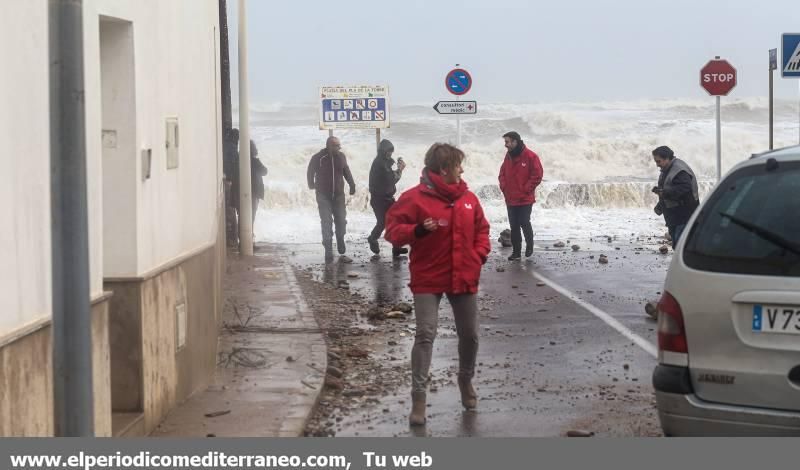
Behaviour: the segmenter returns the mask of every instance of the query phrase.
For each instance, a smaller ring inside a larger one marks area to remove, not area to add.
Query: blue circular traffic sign
[[[459,96],[468,93],[472,85],[472,79],[470,74],[464,69],[457,68],[452,70],[446,75],[445,84],[448,91],[453,94]]]

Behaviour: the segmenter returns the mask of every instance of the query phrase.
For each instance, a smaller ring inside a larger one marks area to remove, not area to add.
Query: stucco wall
[[[0,155],[0,263],[0,340],[13,331],[42,319],[50,317],[51,303],[49,166],[49,88],[47,43],[47,1],[42,1],[4,2],[0,22],[0,54],[4,64],[0,79],[0,140],[4,148]]]
[[[101,297],[104,277],[138,276],[215,241],[217,231],[216,206],[220,199],[221,155],[218,100],[218,6],[216,0],[174,0],[167,2],[124,0],[84,0],[84,18],[88,192],[91,284],[92,298]],[[0,156],[0,220],[4,221],[0,230],[0,343],[31,325],[49,320],[51,313],[49,150],[48,5],[47,0],[31,0],[7,3],[0,18],[0,50],[4,61],[14,73],[0,73],[0,100],[4,104],[0,117],[0,133],[5,149]],[[131,109],[128,118],[135,120],[131,172],[103,177],[100,23],[103,16],[132,22],[134,35],[135,109]],[[134,185],[134,242],[109,244],[107,251],[135,253],[134,261],[115,262],[126,257],[108,255],[116,261],[104,265],[103,200],[104,189]],[[165,117],[177,116],[180,124],[180,162],[177,169],[166,169]],[[152,148],[152,178],[142,182],[140,149]]]
[[[46,437],[54,434],[51,328],[47,326],[8,344],[0,347],[0,437]],[[112,436],[110,372],[110,348],[108,332],[108,301],[104,300],[92,305],[93,386],[95,415],[94,425],[95,435],[99,437]]]

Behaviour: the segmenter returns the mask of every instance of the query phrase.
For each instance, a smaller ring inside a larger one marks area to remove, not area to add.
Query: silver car
[[[727,436],[800,435],[800,147],[792,147],[755,156],[732,169],[693,215],[675,251],[658,309],[659,364],[652,375],[663,433],[669,436]]]

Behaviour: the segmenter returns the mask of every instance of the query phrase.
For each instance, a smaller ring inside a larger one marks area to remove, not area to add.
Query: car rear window
[[[800,276],[800,162],[783,162],[768,171],[765,158],[764,163],[740,169],[729,176],[718,186],[702,209],[688,235],[683,254],[684,262],[690,267],[699,270],[730,273],[781,276]]]

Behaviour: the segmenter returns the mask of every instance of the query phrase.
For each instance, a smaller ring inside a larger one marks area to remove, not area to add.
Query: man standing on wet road
[[[659,216],[663,214],[672,242],[672,248],[676,246],[690,218],[699,205],[699,199],[697,179],[691,168],[683,160],[676,158],[673,151],[668,146],[660,146],[651,152],[656,165],[660,170],[658,185],[651,190],[658,195],[659,201],[654,210]]]
[[[353,262],[350,258],[344,256],[346,249],[344,238],[346,231],[346,205],[344,190],[344,179],[349,184],[349,195],[354,195],[356,191],[355,184],[345,156],[341,151],[341,144],[338,138],[332,136],[327,139],[325,148],[313,155],[309,163],[307,173],[307,180],[309,188],[315,190],[321,224],[322,242],[325,252],[325,263],[333,262],[332,240],[334,232],[333,225],[335,225],[335,232],[338,251],[342,262]]]
[[[543,168],[538,155],[527,147],[518,133],[513,131],[506,133],[503,137],[507,152],[499,173],[499,186],[505,198],[511,232],[512,252],[508,259],[512,261],[521,259],[521,241],[520,228],[524,236],[526,244],[525,256],[530,257],[533,252],[533,232],[531,222],[532,205],[536,202],[535,192],[543,177]]]

